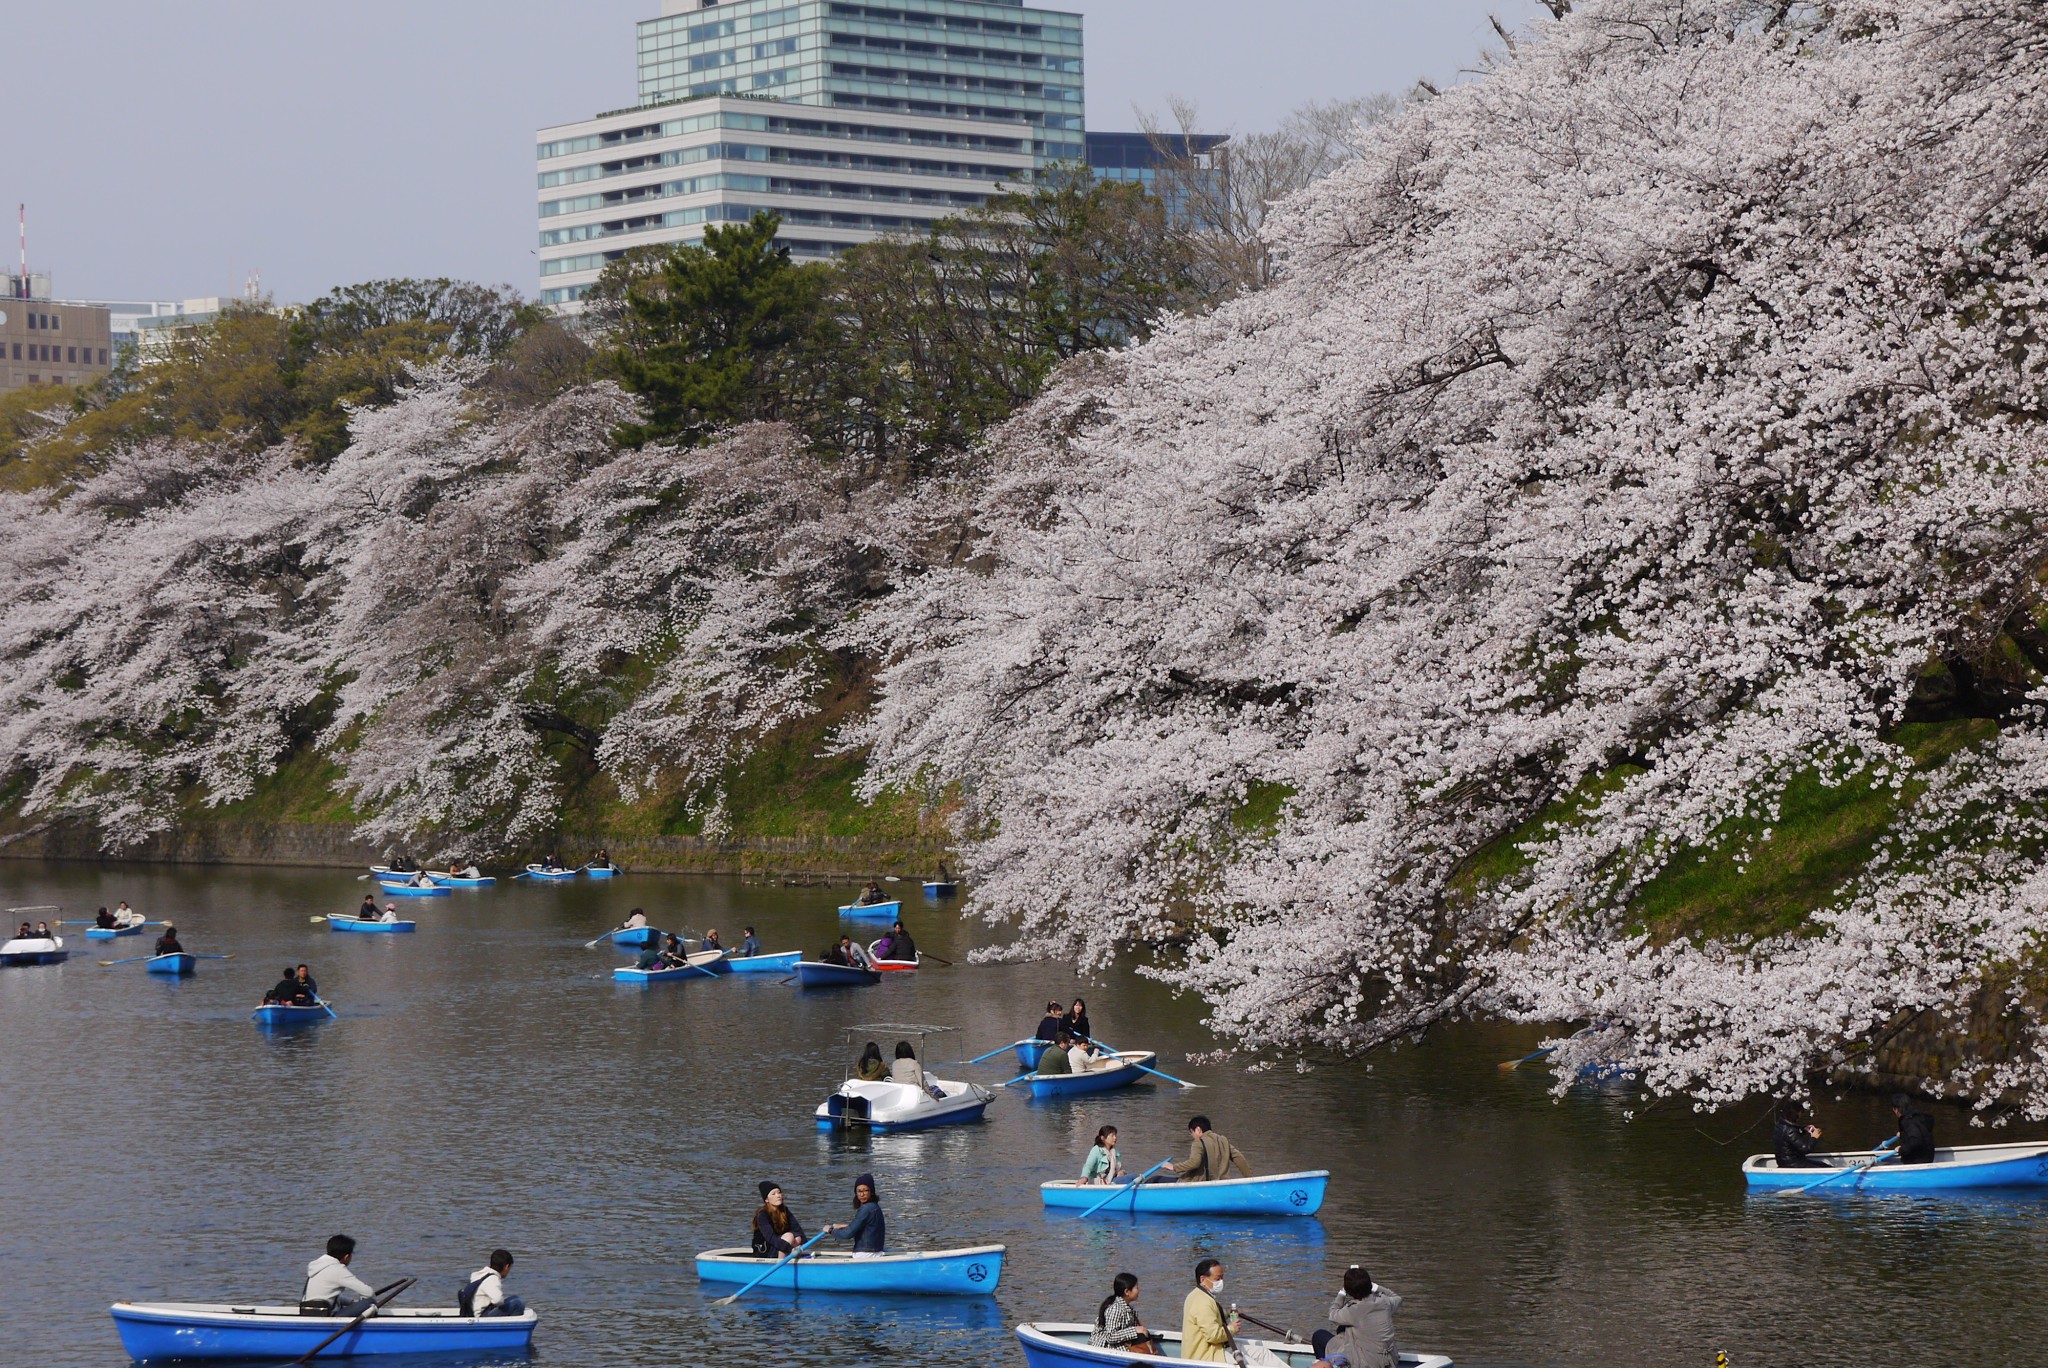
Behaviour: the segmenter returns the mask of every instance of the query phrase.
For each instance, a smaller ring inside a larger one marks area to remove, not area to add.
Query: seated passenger
[[[394,923],[400,920],[395,903],[386,903],[379,921],[387,924]]]
[[[174,925],[166,923],[162,934],[155,945],[155,954],[160,955],[184,953],[184,948],[177,936]]]
[[[916,1058],[915,1050],[908,1041],[899,1041],[894,1052],[894,1060],[890,1068],[890,1081],[921,1087],[924,1079],[923,1072]]]
[[[666,954],[660,942],[643,947],[635,963],[635,969],[646,971],[656,970],[665,966],[667,962]]]
[[[102,906],[98,911],[95,921],[96,927],[102,929],[115,929],[117,924],[115,917],[106,907]]]
[[[893,939],[888,933],[884,933],[870,948],[874,959],[878,961],[893,960],[897,958],[894,953],[894,944]]]
[[[1822,1133],[1818,1126],[1811,1123],[1802,1105],[1795,1101],[1787,1101],[1781,1104],[1773,1132],[1773,1151],[1779,1169],[1828,1167],[1825,1163],[1811,1157]]]
[[[1054,1047],[1043,1052],[1039,1060],[1036,1072],[1041,1077],[1070,1074],[1074,1072],[1069,1052],[1073,1042],[1065,1030],[1061,1028],[1055,1038]]]
[[[856,1077],[865,1081],[882,1081],[890,1076],[890,1068],[883,1060],[879,1046],[876,1042],[870,1041],[866,1045],[857,1065]]]
[[[749,926],[744,929],[743,938],[737,952],[737,957],[746,958],[757,956],[760,952],[760,944],[753,927]]]
[[[701,948],[705,950],[717,950],[722,952],[724,948],[721,942],[717,929],[714,927],[707,930],[703,939]]]

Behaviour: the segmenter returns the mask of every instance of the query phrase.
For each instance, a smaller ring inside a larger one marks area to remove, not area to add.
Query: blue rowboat
[[[364,919],[346,915],[331,915],[328,919],[331,931],[338,932],[387,933],[410,933],[416,930],[416,922],[411,920],[385,921]]]
[[[734,973],[773,973],[786,975],[794,971],[802,956],[801,951],[730,958],[726,961],[728,968]]]
[[[882,977],[880,972],[851,966],[830,964],[800,959],[793,968],[800,987],[813,988],[873,985],[879,983]]]
[[[612,878],[620,872],[616,866],[602,866],[592,865],[586,867],[584,871],[590,878]]]
[[[381,883],[379,887],[387,895],[399,897],[445,897],[452,896],[450,888],[438,884],[422,887],[406,884]]]
[[[524,872],[532,878],[548,880],[562,880],[576,878],[580,872],[576,869],[549,869],[537,864],[527,864]]]
[[[96,940],[106,940],[127,936],[140,935],[145,928],[143,924],[139,922],[131,926],[109,928],[93,927],[84,932],[87,939]]]
[[[664,934],[658,928],[647,926],[611,932],[611,941],[616,945],[629,948],[642,948],[660,944]]]
[[[297,1307],[117,1302],[110,1309],[125,1352],[134,1360],[265,1359],[283,1361],[306,1355],[329,1336],[349,1325],[351,1317],[300,1316]],[[479,1356],[517,1354],[529,1349],[538,1315],[530,1310],[518,1316],[464,1317],[454,1308],[404,1309],[385,1307],[318,1353],[320,1360],[356,1355],[465,1353]]]
[[[196,957],[189,953],[170,953],[155,956],[145,962],[145,968],[148,973],[176,976],[185,976],[193,974],[196,968]]]
[[[497,879],[493,876],[481,875],[472,877],[452,874],[430,873],[429,876],[436,885],[452,888],[469,887],[480,887],[494,885]]]
[[[707,975],[716,976],[731,973],[720,951],[702,951],[686,956],[686,964],[649,969],[621,966],[614,969],[613,974],[615,981],[645,985],[688,979],[704,980]]]
[[[881,918],[893,920],[900,916],[901,904],[899,899],[890,901],[868,904],[854,904],[841,906],[837,909],[842,916],[850,918]]]
[[[924,881],[923,890],[926,897],[934,899],[941,899],[953,897],[957,892],[957,884],[952,881]]]
[[[1258,1177],[1202,1182],[1160,1182],[1154,1179],[1135,1187],[1126,1184],[1123,1193],[1097,1209],[1102,1213],[1129,1212],[1175,1214],[1313,1215],[1323,1203],[1329,1178],[1327,1169]],[[1085,1185],[1073,1180],[1060,1180],[1041,1184],[1042,1204],[1049,1209],[1085,1210],[1103,1201],[1110,1190],[1102,1185]]]
[[[274,1003],[263,1004],[253,1010],[251,1019],[260,1025],[271,1026],[286,1026],[330,1019],[333,1015],[330,1007],[324,1002],[304,1006]]]
[[[1091,1323],[1021,1323],[1015,1331],[1029,1368],[1162,1368],[1199,1362],[1178,1356],[1181,1334],[1171,1331],[1153,1336],[1158,1352],[1150,1355],[1090,1346]],[[1288,1368],[1310,1368],[1317,1358],[1311,1345],[1284,1341],[1246,1339],[1240,1335],[1237,1341],[1241,1347],[1258,1346]],[[1397,1357],[1399,1368],[1455,1368],[1451,1357],[1438,1354],[1401,1352]]]
[[[1046,1050],[1052,1048],[1053,1042],[1032,1039],[1032,1041],[1020,1042],[1015,1048],[1015,1054],[1021,1068],[1028,1070],[1035,1070],[1040,1059]]]
[[[1873,1164],[1872,1152],[1828,1152],[1810,1156],[1827,1167],[1779,1169],[1773,1154],[1751,1156],[1742,1167],[1749,1188],[1764,1190],[1809,1189],[1817,1195],[1848,1193],[1917,1193],[1986,1188],[2048,1186],[2048,1142],[2013,1143],[1936,1149],[1933,1163],[1901,1166],[1894,1157]],[[1863,1171],[1833,1178],[1827,1170],[1842,1172],[1859,1168]]]
[[[1035,1097],[1060,1097],[1105,1091],[1133,1084],[1149,1077],[1136,1066],[1153,1064],[1158,1056],[1153,1051],[1123,1051],[1112,1057],[1105,1056],[1102,1064],[1080,1074],[1032,1075],[1009,1085],[1029,1092]]]
[[[1000,1278],[1006,1246],[997,1244],[923,1253],[896,1253],[857,1259],[846,1251],[811,1252],[785,1263],[761,1283],[761,1287],[808,1291],[959,1296],[993,1294]],[[753,1256],[749,1248],[709,1250],[695,1257],[700,1282],[744,1284],[761,1275],[774,1261]]]

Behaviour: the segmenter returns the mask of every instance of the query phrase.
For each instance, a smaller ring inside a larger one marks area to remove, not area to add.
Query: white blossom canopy
[[[960,783],[980,910],[1019,926],[1018,952],[1102,965],[1130,938],[1187,935],[1187,954],[1154,972],[1207,998],[1219,1029],[1255,1051],[1366,1050],[1466,1010],[1610,1025],[1563,1051],[1566,1072],[1589,1050],[1637,1070],[1647,1087],[1716,1105],[1763,1090],[1804,1091],[1818,1071],[1923,1012],[1950,1013],[2038,961],[2048,889],[2041,595],[2048,497],[2042,309],[2048,286],[2048,8],[2019,0],[1852,0],[1821,6],[1739,0],[1598,0],[1534,29],[1484,74],[1371,129],[1360,159],[1278,208],[1268,230],[1286,266],[1281,282],[1066,379],[1001,436],[977,510],[978,560],[921,577],[865,622],[893,643],[869,782]],[[1788,784],[1880,787],[1894,801],[1865,854],[1798,931],[1734,940],[1665,934],[1639,920],[1636,897],[1659,876],[1718,848],[1763,858]],[[2048,1069],[2034,1043],[2008,1062],[1953,1081],[2048,1116]],[[1923,715],[1986,720],[1943,765],[1915,766],[1899,729]]]

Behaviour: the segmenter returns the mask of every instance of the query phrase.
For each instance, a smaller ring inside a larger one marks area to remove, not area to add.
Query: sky
[[[27,203],[30,270],[50,272],[59,298],[177,299],[238,292],[253,272],[281,303],[308,300],[340,284],[391,276],[450,276],[537,292],[534,131],[634,103],[634,21],[659,15],[661,0],[347,0],[318,4],[257,0],[104,0],[10,7],[6,33],[9,120],[0,134],[0,207]],[[1176,96],[1195,99],[1211,132],[1268,128],[1301,102],[1408,89],[1419,76],[1443,85],[1469,72],[1490,38],[1489,13],[1516,27],[1538,12],[1533,0],[1067,0],[1043,5],[1085,15],[1088,126],[1126,130]]]

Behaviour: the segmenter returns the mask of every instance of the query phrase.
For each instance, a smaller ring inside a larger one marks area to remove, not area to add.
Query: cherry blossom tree
[[[1356,159],[1276,208],[1265,231],[1282,270],[1275,284],[1067,376],[1000,435],[970,502],[976,542],[959,564],[918,575],[862,621],[891,644],[882,704],[855,737],[875,750],[868,784],[958,785],[981,913],[1017,926],[1015,953],[1103,966],[1131,940],[1182,941],[1152,972],[1207,999],[1217,1029],[1254,1052],[1369,1051],[1466,1012],[1606,1024],[1559,1054],[1564,1071],[1594,1055],[1636,1070],[1647,1088],[1717,1105],[1761,1091],[1798,1091],[1910,1020],[1951,1018],[2038,968],[2048,891],[2042,579],[2048,543],[2042,299],[2048,287],[2048,11],[2020,0],[1843,0],[1825,7],[1746,0],[1594,0],[1530,28],[1480,75],[1368,129]],[[1641,920],[1637,897],[1661,876],[1715,851],[1765,859],[1788,784],[1875,785],[1896,799],[1875,848],[1798,931],[1733,941],[1668,933]],[[2048,1116],[2048,1064],[2032,1021],[2014,1059],[1930,1083],[2018,1095],[2028,1116]],[[1943,765],[1916,766],[1899,727],[1942,716],[1992,724]]]

